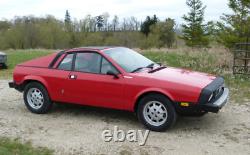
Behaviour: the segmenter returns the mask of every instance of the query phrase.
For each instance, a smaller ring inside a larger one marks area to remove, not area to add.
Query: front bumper
[[[9,83],[9,88],[13,88],[21,92],[23,90],[21,85],[18,85],[14,82],[9,82],[8,85]]]
[[[216,113],[224,106],[225,106],[228,101],[229,95],[229,89],[224,86],[224,79],[221,77],[217,77],[217,78],[204,88],[202,90],[199,98],[197,103],[189,103],[185,106],[184,107],[181,103],[183,102],[177,102],[176,106],[175,106],[177,110],[180,114],[191,114],[207,112],[211,112]],[[210,98],[211,94],[214,94],[212,98]]]
[[[228,88],[224,88],[223,94],[216,100],[214,102],[201,105],[200,104],[200,109],[204,111],[217,113],[228,101],[229,95],[229,90]]]

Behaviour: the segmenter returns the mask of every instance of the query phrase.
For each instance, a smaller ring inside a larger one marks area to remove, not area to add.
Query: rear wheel
[[[157,94],[151,94],[144,97],[139,101],[138,106],[137,112],[138,118],[148,129],[155,131],[164,131],[168,129],[174,125],[177,117],[176,112],[171,102],[168,98],[163,95]]]
[[[42,114],[46,113],[51,109],[52,105],[52,103],[49,96],[47,91],[43,85],[39,83],[35,82],[30,82],[32,83],[27,84],[24,90],[24,101],[27,108],[33,113]]]

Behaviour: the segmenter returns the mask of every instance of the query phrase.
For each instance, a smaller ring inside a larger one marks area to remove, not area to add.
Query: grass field
[[[233,59],[232,54],[228,51],[222,48],[218,48],[204,49],[195,49],[197,50],[185,48],[173,49],[154,50],[146,51],[141,51],[142,54],[156,62],[160,62],[166,65],[175,67],[179,67],[187,69],[209,73],[222,76],[226,79],[226,83],[231,89],[231,97],[240,101],[243,98],[250,98],[249,90],[250,86],[250,78],[246,76],[238,76],[232,75],[232,63]],[[0,79],[11,79],[12,77],[13,68],[18,64],[25,61],[53,53],[56,50],[33,49],[35,50],[10,50],[6,52],[8,56],[8,70],[0,70]]]
[[[8,69],[6,70],[0,70],[0,79],[8,79],[12,77],[12,73],[15,66],[20,63],[39,57],[50,54],[51,53],[55,51],[51,50],[43,50],[38,49],[34,50],[9,50],[4,52],[8,55],[8,63],[7,61]]]
[[[7,138],[2,138],[1,136],[0,141],[0,155],[52,155],[53,153],[54,152],[46,148],[42,148],[42,147],[35,148],[29,143],[25,143],[23,144],[18,141],[20,140],[11,140]]]

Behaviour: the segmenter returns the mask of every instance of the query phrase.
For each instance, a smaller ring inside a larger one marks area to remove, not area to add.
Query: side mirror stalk
[[[109,71],[105,74],[110,75],[112,75],[115,79],[119,79],[119,76],[112,71]]]

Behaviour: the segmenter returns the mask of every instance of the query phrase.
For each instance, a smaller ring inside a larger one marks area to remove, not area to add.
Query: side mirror
[[[107,73],[105,74],[114,76],[115,79],[118,79],[119,77],[117,74],[112,71],[107,71]]]

